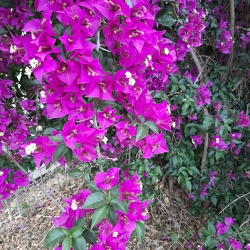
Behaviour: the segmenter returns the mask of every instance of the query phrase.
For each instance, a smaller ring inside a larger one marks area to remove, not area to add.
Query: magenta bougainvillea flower
[[[241,138],[242,134],[240,133],[230,133],[229,135],[231,138],[233,140]]]
[[[120,141],[121,142],[128,138],[133,138],[131,137],[136,135],[136,128],[128,123],[129,122],[123,121],[116,123],[115,126],[117,130],[117,136]]]
[[[230,226],[232,226],[234,223],[234,219],[231,217],[227,217],[224,219],[225,225]]]
[[[221,102],[213,102],[213,108],[216,110],[218,110],[222,108],[222,106]]]
[[[225,225],[219,221],[218,222],[216,226],[217,234],[218,235],[223,234],[227,232],[229,228],[230,227]]]
[[[218,150],[227,150],[228,148],[228,146],[222,138],[221,136],[217,135],[216,136],[212,136],[210,144],[210,146],[217,149]]]
[[[4,183],[4,182],[7,178],[9,174],[12,170],[10,169],[2,168],[0,171],[0,185]]]
[[[237,117],[238,117],[237,125],[241,127],[242,128],[250,126],[250,121],[249,116],[245,115],[243,112],[243,111],[239,113]]]
[[[26,155],[32,155],[34,156],[34,160],[38,169],[39,169],[42,164],[42,163],[46,165],[50,163],[52,160],[52,156],[56,150],[56,145],[54,142],[50,141],[50,139],[44,136],[41,136],[34,139],[34,140],[29,143],[25,145],[25,151]]]
[[[122,117],[121,115],[117,115],[114,113],[118,112],[114,109],[111,109],[109,105],[104,109],[104,110],[97,113],[98,122],[101,128],[104,129],[105,129],[110,126],[116,122],[118,122],[121,117]]]
[[[24,110],[29,111],[34,111],[36,110],[36,106],[34,105],[35,101],[33,100],[24,100],[18,103],[20,104],[20,105]]]
[[[217,176],[217,171],[213,171],[209,174],[210,180],[210,184],[213,188],[214,184],[215,186],[214,181],[216,174]]]
[[[140,180],[138,176],[138,174],[135,174],[130,180],[126,180],[126,181],[120,183],[120,187],[119,190],[120,194],[119,197],[121,201],[128,200],[137,200],[137,195],[141,193],[141,184]]]
[[[217,250],[225,250],[225,248],[224,244],[217,244],[216,246]]]
[[[250,243],[249,243],[245,245],[244,249],[246,250],[250,250]]]
[[[98,172],[95,177],[94,180],[95,183],[97,187],[104,190],[108,190],[112,188],[113,186],[117,185],[117,184],[119,180],[119,175],[120,169],[118,168],[110,168],[107,173],[105,172]]]
[[[228,241],[228,242],[232,248],[234,250],[242,250],[242,246],[240,242],[236,240],[232,237],[230,237]]]
[[[189,116],[187,117],[191,120],[198,120],[197,114],[195,113]]]
[[[216,48],[218,48],[221,53],[225,54],[229,54],[230,52],[230,48],[232,47],[233,43],[230,32],[230,30],[229,30],[223,29],[225,30],[222,30],[221,34],[216,44]]]
[[[233,181],[236,181],[236,174],[235,174],[231,172],[229,172],[228,175]]]
[[[197,148],[197,145],[201,145],[202,143],[202,136],[200,135],[193,135],[195,136],[190,136],[192,140],[192,142],[195,148]]]
[[[210,105],[210,100],[211,96],[210,92],[207,88],[205,84],[203,84],[198,88],[196,89],[196,93],[197,93],[195,97],[196,102],[197,106],[204,106],[206,104]]]
[[[168,152],[168,150],[165,138],[164,139],[164,134],[160,133],[162,134],[149,135],[143,139],[138,141],[136,144],[142,151],[143,155],[142,157],[145,158],[151,158],[153,154],[160,154],[166,152]]]
[[[3,182],[0,186],[0,191],[1,199],[4,200],[6,199],[18,189],[18,188],[15,184],[9,183],[4,182],[4,184]]]
[[[19,169],[18,171],[15,172],[13,176],[13,180],[15,184],[15,185],[20,186],[28,186],[29,184],[29,180],[27,175],[22,173]]]

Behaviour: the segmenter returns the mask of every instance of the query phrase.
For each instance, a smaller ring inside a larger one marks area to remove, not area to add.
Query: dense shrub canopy
[[[249,172],[250,145],[249,92],[249,44],[250,38],[248,1],[185,1],[113,0],[83,1],[79,0],[51,1],[42,0],[12,1],[0,4],[0,139],[0,201],[6,199],[21,186],[29,185],[27,172],[59,161],[61,165],[67,167],[71,176],[83,176],[89,188],[65,200],[67,204],[60,218],[54,219],[55,228],[46,237],[46,246],[67,249],[86,249],[86,241],[92,245],[91,249],[124,249],[134,229],[140,240],[143,234],[143,221],[149,217],[146,209],[150,199],[158,193],[152,187],[152,183],[163,176],[176,180],[190,199],[190,212],[195,215],[200,213],[209,215],[208,228],[203,233],[204,246],[208,249],[226,249],[230,246],[234,249],[249,249],[248,218]],[[82,219],[87,213],[92,216],[91,223],[84,225]],[[95,168],[90,171],[91,161],[99,168],[99,173]],[[141,194],[140,183],[146,187]],[[95,178],[93,183],[88,176]]]

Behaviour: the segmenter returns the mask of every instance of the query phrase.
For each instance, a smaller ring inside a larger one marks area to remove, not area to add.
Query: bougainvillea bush
[[[144,183],[146,187],[163,176],[182,188],[190,200],[190,214],[196,215],[201,213],[207,222],[207,227],[200,236],[204,242],[203,249],[250,249],[249,220],[249,189],[250,131],[248,78],[250,74],[249,46],[250,38],[249,1],[203,1],[109,0],[54,0],[14,1],[1,2],[0,23],[0,133],[1,141],[0,154],[0,201],[6,199],[21,186],[29,185],[28,172],[58,162],[68,170],[71,176],[83,175],[87,188],[64,200],[67,204],[59,218],[53,218],[55,228],[48,232],[45,241],[45,247],[59,249],[125,249],[127,240],[136,233],[140,241],[144,231],[144,220],[148,218],[147,205],[158,192],[142,192]]]

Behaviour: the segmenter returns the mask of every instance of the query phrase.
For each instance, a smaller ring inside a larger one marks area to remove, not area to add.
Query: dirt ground
[[[176,188],[175,192],[170,193],[166,186],[159,183],[162,199],[158,201],[157,205],[149,207],[150,218],[146,222],[146,232],[142,244],[139,244],[136,238],[132,238],[127,246],[127,250],[159,250],[164,249],[168,250],[197,249],[202,245],[199,239],[199,236],[203,227],[201,223],[202,219],[190,216],[187,210],[188,200],[181,190]],[[59,216],[60,211],[56,205],[50,200],[44,197],[44,195],[35,184],[22,190],[14,197],[6,202],[0,215],[0,250],[44,250],[43,242],[47,232],[53,228],[51,216]],[[64,198],[68,197],[72,194],[83,188],[83,186],[80,180],[66,180],[64,175],[59,176],[57,175],[52,178],[42,179],[41,183],[48,193],[52,196],[63,205],[65,204],[60,201]],[[188,246],[190,241],[194,244],[190,249]]]

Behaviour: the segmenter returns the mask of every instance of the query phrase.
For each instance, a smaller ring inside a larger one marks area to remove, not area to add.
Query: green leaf
[[[186,102],[182,105],[181,110],[181,115],[183,116],[188,114],[189,112],[188,108],[189,110],[189,104],[190,103]]]
[[[153,122],[152,121],[148,121],[143,124],[147,126],[153,131],[153,132],[158,134],[159,132],[157,125]]]
[[[69,177],[73,179],[78,178],[81,176],[81,170],[80,170],[76,168],[71,168],[73,169],[70,169],[69,173]]]
[[[94,232],[88,229],[86,229],[82,234],[86,241],[90,244],[94,244],[96,242],[97,238]]]
[[[68,26],[65,26],[62,30],[60,34],[61,36],[65,33],[69,36],[73,35],[72,34],[72,29],[71,25],[66,25]]]
[[[64,27],[62,24],[58,23],[53,27],[53,28],[55,32],[56,32],[58,36],[60,35]]]
[[[51,127],[46,128],[43,132],[43,135],[47,136],[52,135],[52,131],[55,131],[55,129]]]
[[[139,115],[138,116],[138,117],[141,123],[144,123],[145,122],[145,118],[143,116]]]
[[[89,190],[93,193],[100,192],[100,190],[92,180],[91,182],[89,182],[87,186]]]
[[[176,86],[179,82],[178,78],[174,75],[171,75],[170,77],[171,83],[176,84]]]
[[[63,228],[53,228],[55,229],[50,230],[47,234],[45,238],[44,245],[45,248],[53,248],[55,247],[60,243],[66,238],[66,236],[64,232]]]
[[[123,202],[120,201],[118,197],[113,198],[110,202],[110,204],[112,204],[114,206],[115,210],[118,210],[124,213],[127,213],[127,203],[125,201]]]
[[[224,158],[224,151],[217,151],[215,155],[215,159],[218,160],[221,158]]]
[[[59,144],[61,145],[57,145],[56,150],[56,151],[53,155],[53,161],[56,162],[65,154],[68,152],[68,147],[64,144]]]
[[[54,136],[49,137],[51,138],[49,139],[53,142],[63,142],[64,141],[61,135],[59,134],[58,134]]]
[[[171,88],[170,94],[171,93],[172,93],[176,92],[179,88],[180,87],[176,84],[173,84]]]
[[[70,249],[72,245],[72,238],[71,237],[67,237],[63,240],[62,245],[62,250],[70,250]]]
[[[118,217],[117,213],[116,213],[113,205],[108,205],[109,210],[109,214],[108,212],[107,218],[112,225],[116,225],[117,221],[118,221]]]
[[[214,195],[211,196],[211,201],[215,207],[217,205],[217,201],[218,201],[216,196]]]
[[[210,116],[206,116],[203,122],[203,127],[204,125],[207,129],[208,128],[214,123],[214,119],[211,117]]]
[[[148,135],[149,131],[149,127],[145,125],[139,124],[141,125],[138,125],[136,136],[136,141],[138,141],[144,138]]]
[[[208,221],[208,230],[211,234],[215,234],[216,233],[216,229],[214,225],[211,221]]]
[[[185,185],[189,192],[191,192],[192,186],[191,182],[189,180],[185,180]]]
[[[95,192],[97,193],[92,193],[92,194],[88,196],[82,208],[84,209],[95,208],[99,208],[103,206],[103,205],[107,203],[105,199],[105,195],[101,192]]]
[[[63,228],[63,232],[64,232],[66,236],[70,236],[71,234],[69,230]]]
[[[178,235],[175,233],[173,233],[171,237],[172,241],[176,243],[178,242]]]
[[[158,20],[161,25],[162,23],[162,25],[167,27],[171,27],[175,24],[177,20],[173,18],[170,14],[166,14],[162,16],[158,19]]]
[[[144,235],[145,233],[145,227],[144,223],[143,223],[140,221],[136,221],[136,231],[139,242],[141,243]]]
[[[109,211],[108,206],[106,203],[105,205],[102,205],[104,206],[98,208],[94,213],[93,215],[90,229],[92,230],[94,226],[100,222],[100,221],[106,217],[107,217]]]
[[[182,164],[182,160],[180,156],[176,156],[176,154],[173,158],[173,163],[176,168],[177,165],[181,166]]]
[[[73,157],[73,153],[72,149],[68,148],[68,150],[64,156],[68,164],[69,163],[72,161]]]
[[[76,221],[74,222],[74,226],[79,226],[83,227],[84,225],[84,218],[82,217],[80,218]]]
[[[0,28],[0,36],[2,36],[8,33],[8,31],[6,29],[2,28]]]
[[[198,169],[194,166],[193,166],[191,167],[190,168],[190,169],[192,172],[197,174],[200,175],[200,173]]]
[[[216,242],[216,238],[215,240],[212,236],[208,236],[205,241],[205,246],[207,247],[211,247],[215,246]]]
[[[83,227],[81,226],[76,226],[74,227],[70,230],[70,231],[73,238],[77,238],[81,235],[83,231]]]
[[[109,191],[111,193],[109,194],[113,197],[114,196],[119,196],[120,192],[119,191],[119,187],[117,186],[112,187]]]
[[[82,236],[79,237],[75,239],[73,237],[72,242],[72,246],[74,250],[84,250],[88,249],[86,247],[86,241],[84,237]]]

